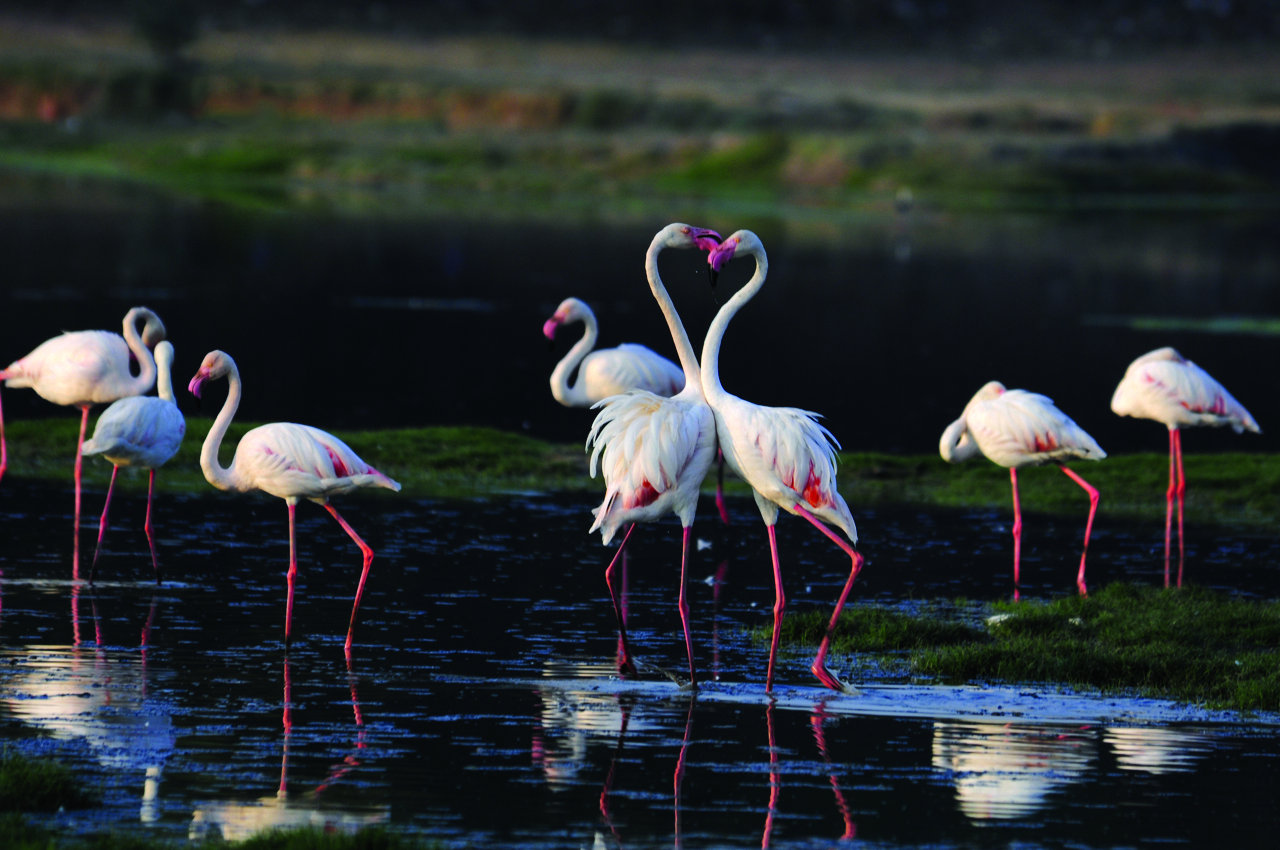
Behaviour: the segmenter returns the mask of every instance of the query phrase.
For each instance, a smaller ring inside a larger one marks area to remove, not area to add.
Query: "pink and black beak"
[[[715,287],[720,273],[733,257],[739,242],[731,240],[718,245],[709,252],[708,261],[710,267],[709,276],[711,287]]]
[[[202,366],[188,384],[188,389],[197,399],[201,399],[203,384],[211,378],[211,371],[207,366]]]

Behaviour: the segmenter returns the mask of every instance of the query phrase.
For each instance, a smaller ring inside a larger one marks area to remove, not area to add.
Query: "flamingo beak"
[[[698,248],[702,250],[712,251],[720,245],[723,240],[719,233],[713,230],[695,227],[690,234]]]
[[[556,331],[560,323],[560,319],[554,316],[544,323],[543,330],[544,336],[550,341],[554,341]]]
[[[212,377],[208,367],[202,366],[189,383],[188,389],[197,399],[201,398],[203,384]]]
[[[729,241],[721,244],[711,250],[708,257],[708,262],[710,267],[709,276],[713,289],[717,282],[719,274],[733,257],[737,246],[737,241]]]

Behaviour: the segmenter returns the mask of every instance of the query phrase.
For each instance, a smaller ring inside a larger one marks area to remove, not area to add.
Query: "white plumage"
[[[833,629],[862,565],[862,556],[824,525],[823,520],[839,527],[856,546],[857,532],[853,518],[836,485],[835,438],[816,421],[817,415],[800,409],[762,407],[728,394],[721,385],[718,368],[719,350],[729,321],[762,287],[769,268],[766,253],[756,234],[742,229],[726,239],[708,258],[714,275],[737,253],[753,254],[758,264],[753,278],[720,308],[707,333],[703,350],[701,379],[706,397],[715,414],[717,431],[726,464],[751,485],[770,539],[775,584],[774,631],[765,691],[771,691],[785,605],[775,532],[779,508],[810,521],[852,558],[851,572],[834,609],[826,635],[810,668],[827,687],[841,691],[846,688],[824,665]]]
[[[550,381],[552,394],[560,404],[570,407],[590,407],[603,400],[633,389],[640,389],[666,397],[673,396],[685,387],[685,376],[681,367],[643,345],[624,343],[612,349],[592,350],[598,337],[598,325],[594,314],[586,303],[576,298],[569,298],[561,303],[551,318],[544,323],[544,335],[553,341],[557,327],[581,320],[585,324],[584,334],[554,369]],[[571,387],[567,381],[576,366],[579,370],[576,382]]]
[[[689,626],[685,586],[690,528],[694,520],[700,487],[716,457],[716,436],[714,416],[703,397],[698,363],[688,336],[657,270],[657,255],[667,247],[710,249],[717,244],[718,233],[674,222],[656,234],[646,254],[646,270],[651,290],[667,321],[682,364],[681,381],[683,388],[670,399],[640,388],[602,400],[587,441],[587,448],[592,451],[590,468],[593,478],[598,468],[603,474],[607,490],[589,532],[600,530],[604,544],[610,542],[620,527],[656,520],[669,513],[676,513],[683,527],[681,577],[679,606],[683,623],[692,685],[697,683]],[[613,569],[626,544],[626,538],[605,574],[618,620],[623,652],[621,668],[633,670],[622,614],[613,590]]]
[[[291,639],[291,620],[296,570],[296,504],[303,497],[324,506],[360,548],[364,558],[363,569],[355,596],[345,647],[350,654],[356,617],[374,553],[328,502],[328,497],[364,487],[382,487],[399,491],[400,485],[359,458],[345,443],[328,433],[309,426],[289,423],[272,423],[251,430],[241,439],[230,467],[223,469],[218,460],[218,449],[239,404],[242,390],[238,368],[230,356],[220,351],[209,352],[188,388],[199,398],[203,383],[226,376],[230,385],[228,396],[202,447],[201,466],[207,480],[218,489],[247,492],[258,489],[285,500],[289,511],[290,562],[285,635],[286,647]]]

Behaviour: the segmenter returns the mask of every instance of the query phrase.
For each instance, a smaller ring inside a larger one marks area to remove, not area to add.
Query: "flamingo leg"
[[[1171,531],[1174,499],[1177,487],[1175,460],[1175,448],[1177,441],[1178,429],[1169,429],[1169,483],[1166,495],[1165,563],[1165,587],[1168,588],[1170,583],[1170,563]]]
[[[1186,486],[1184,472],[1180,430],[1175,432],[1176,459],[1178,480],[1177,489],[1178,517],[1179,567],[1177,585],[1180,589],[1182,584],[1184,557],[1183,505]]]
[[[775,702],[771,698],[766,707],[766,718],[768,733],[770,764],[770,794],[761,848],[765,850],[769,847],[775,817],[779,801],[781,784],[777,767],[778,763],[778,752],[774,729],[773,714]]]
[[[816,742],[820,753],[828,769],[829,780],[834,792],[838,808],[844,820],[845,830],[839,840],[850,840],[856,838],[856,825],[853,821],[851,812],[839,785],[838,781],[826,743],[823,725],[828,716],[822,703],[818,703],[810,719]]]
[[[681,792],[685,769],[685,759],[688,745],[690,740],[694,709],[696,705],[696,693],[691,699],[684,735],[678,757],[673,779],[674,839],[674,847],[678,850],[682,847],[681,809]]]
[[[863,558],[860,554],[802,506],[796,504],[796,511],[810,522],[852,558],[852,569],[835,607],[822,643],[811,667],[811,671],[825,686],[838,691],[848,691],[848,687],[826,669],[825,660],[839,617],[864,562]]]
[[[349,655],[352,645],[354,627],[368,576],[374,556],[374,552],[360,537],[349,524],[345,521],[331,504],[325,503],[324,507],[337,521],[353,540],[361,550],[363,555],[363,568],[354,600],[351,618],[345,644],[345,650]]]
[[[690,671],[690,684],[692,688],[697,688],[697,680],[693,654],[689,623],[689,606],[687,600],[687,560],[691,528],[684,526],[682,537],[682,555],[680,585],[678,604],[682,622]]]
[[[1099,491],[1091,485],[1076,473],[1065,466],[1059,466],[1065,474],[1086,490],[1090,499],[1090,509],[1085,532],[1083,549],[1077,579],[1078,590],[1081,596],[1087,596],[1087,589],[1085,581],[1085,572],[1088,543],[1099,500]]]
[[[715,499],[717,508],[723,523],[727,526],[731,524],[723,492],[725,463],[722,450],[717,445],[718,472],[716,494]],[[2,430],[0,430],[0,437],[2,437]],[[2,428],[2,423],[0,423],[0,428]]]
[[[1015,601],[1020,598],[1019,586],[1020,580],[1020,551],[1022,524],[1016,472],[1016,468],[1010,467],[1010,474],[1012,487],[1014,511],[1014,520],[1012,531],[1014,542],[1014,571]]]
[[[632,660],[627,637],[625,619],[614,584],[615,568],[619,561],[623,556],[628,541],[635,527],[634,522],[628,529],[618,551],[606,569],[605,576],[606,584],[609,589],[617,621],[621,646],[621,651],[618,666],[620,674],[636,675],[636,670]]]
[[[152,505],[156,470],[151,468],[149,476],[148,501],[144,528],[150,547],[157,586],[161,586],[161,576],[156,553],[152,521]]]
[[[291,711],[292,707],[291,692],[291,683],[288,659],[286,655],[284,666],[283,712],[282,723],[284,734],[282,753],[281,779],[277,793],[277,797],[282,800],[287,797],[287,773],[289,750],[289,740],[292,726]],[[290,504],[291,508],[296,507]]]
[[[73,580],[79,580],[80,523],[81,507],[82,475],[82,448],[86,432],[89,412],[89,406],[85,405],[82,409],[82,417],[77,446],[74,468],[75,493],[74,508],[73,566]]]
[[[291,641],[291,625],[297,567],[296,550],[296,503],[290,500],[287,504],[289,517],[289,533],[290,565],[287,575],[287,593],[285,639],[286,653]],[[286,729],[288,729],[288,700],[286,687]],[[288,680],[286,667],[286,686]]]
[[[766,683],[766,693],[771,693],[772,689],[776,659],[786,602],[782,581],[776,538],[776,524],[769,524],[767,528],[769,538],[775,587],[775,604],[773,608],[774,619],[772,641]]]
[[[100,522],[98,537],[89,577],[89,584],[93,585],[95,576],[97,562],[108,525],[108,515],[115,482],[118,473],[119,465],[113,465],[113,472]]]

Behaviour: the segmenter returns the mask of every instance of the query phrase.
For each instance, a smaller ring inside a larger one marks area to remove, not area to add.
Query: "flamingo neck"
[[[768,268],[767,257],[762,247],[751,250],[757,264],[754,276],[720,308],[709,327],[704,342],[701,363],[701,381],[706,399],[713,406],[726,399],[728,395],[721,384],[718,366],[718,358],[723,337],[729,323],[736,313],[760,290],[767,276]]]
[[[223,468],[218,461],[219,448],[229,426],[238,408],[241,396],[241,382],[237,367],[232,362],[228,377],[229,389],[227,397],[222,409],[213,424],[203,444],[200,459],[200,464],[207,481],[220,490],[240,490],[233,470],[235,463],[233,459],[232,469]]]
[[[594,347],[598,336],[598,325],[594,315],[588,308],[582,318],[585,329],[583,336],[557,365],[550,378],[551,391],[556,401],[566,406],[584,406],[588,403],[580,374],[575,385],[571,387],[568,382],[569,375]]]
[[[674,341],[681,366],[685,376],[685,388],[699,386],[701,372],[695,352],[679,315],[660,276],[656,259],[666,245],[661,233],[654,240],[647,252],[645,267],[651,290],[665,317]]]
[[[151,351],[144,343],[137,330],[137,322],[139,318],[146,317],[150,311],[145,311],[141,308],[133,308],[126,315],[123,325],[123,336],[127,346],[139,362],[140,370],[138,376],[129,378],[123,382],[128,390],[127,395],[145,395],[156,382],[157,366]]]
[[[159,398],[176,405],[176,399],[173,391],[171,379],[171,361],[169,357],[157,357],[157,389]]]

